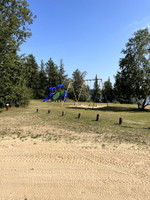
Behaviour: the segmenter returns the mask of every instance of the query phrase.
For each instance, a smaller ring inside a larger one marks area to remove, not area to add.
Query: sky
[[[31,28],[32,36],[20,47],[20,54],[27,54],[25,55],[33,54],[40,67],[40,65],[42,58],[45,63],[51,58],[59,67],[60,59],[63,59],[64,67],[67,74],[71,78],[74,71],[78,69],[82,72],[87,71],[86,79],[94,79],[97,73],[97,78],[102,78],[103,82],[108,80],[108,76],[113,84],[115,81],[114,77],[119,69],[119,59],[124,56],[121,52],[128,40],[128,39],[132,37],[134,32],[145,27],[150,27],[150,0],[27,0],[29,7],[33,14],[38,16],[30,27]]]

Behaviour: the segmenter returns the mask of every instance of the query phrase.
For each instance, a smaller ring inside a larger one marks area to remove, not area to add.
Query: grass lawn
[[[92,109],[92,105],[88,105],[90,103],[80,103],[79,101],[78,107],[74,107],[74,102],[65,102],[62,106],[62,103],[54,102],[42,102],[42,100],[31,100],[30,105],[25,108],[11,108],[8,112],[4,109],[0,109],[0,140],[5,139],[9,137],[13,137],[14,139],[19,138],[23,141],[29,138],[33,140],[37,138],[48,141],[55,140],[56,142],[60,140],[65,140],[69,142],[76,141],[81,141],[88,142],[88,140],[98,143],[103,144],[106,142],[117,143],[130,143],[134,144],[143,145],[146,147],[150,146],[150,109],[148,108],[142,112],[137,110],[137,105],[117,104],[109,104],[108,107],[98,107],[106,104],[97,104],[97,107],[93,108]],[[123,121],[122,125],[119,125],[119,118],[122,117]],[[100,116],[100,120],[96,122],[96,116],[98,113]],[[81,119],[78,119],[78,113],[81,113]],[[88,106],[87,108],[80,106],[80,104]],[[63,111],[65,111],[65,116],[61,116]],[[51,110],[50,114],[48,114],[48,110]],[[36,112],[36,109],[39,109],[39,112]]]

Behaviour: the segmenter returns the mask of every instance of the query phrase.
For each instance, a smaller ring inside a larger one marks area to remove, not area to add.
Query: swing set
[[[81,86],[81,89],[80,89],[78,97],[77,96],[74,89],[73,84],[73,83],[74,82],[70,81],[67,88],[67,92],[69,92],[69,89],[72,89],[75,99],[75,105],[77,102],[77,105],[80,99],[83,88],[84,86],[87,90],[88,92],[89,90],[89,94],[90,102],[94,103],[93,104],[94,107],[95,105],[96,96],[94,101],[93,102],[90,96],[90,88],[88,84],[89,82],[91,85],[92,80],[94,83],[96,79],[85,79],[87,80],[83,80],[83,82]],[[104,85],[102,79],[97,79],[98,83],[98,87],[100,88],[101,86],[104,94],[104,97],[107,104],[107,108],[108,107],[108,103],[107,98],[104,91]]]
[[[95,82],[97,80],[98,84],[98,88],[100,88],[101,86],[104,96],[104,98],[107,104],[107,108],[108,107],[108,103],[107,98],[105,94],[103,81],[104,80],[100,79],[97,78],[97,79],[87,79],[83,81],[87,83],[88,84],[85,85],[89,85],[88,82],[89,84],[90,82],[89,92],[90,92],[91,84],[91,82]],[[93,106],[94,106],[96,102],[95,103],[97,96],[95,96],[94,101],[90,98],[90,102],[94,103],[93,104]]]

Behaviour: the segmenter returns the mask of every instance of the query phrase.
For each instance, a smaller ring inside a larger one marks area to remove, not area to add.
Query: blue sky
[[[29,7],[33,13],[37,15],[37,19],[35,19],[33,24],[30,27],[32,31],[32,35],[21,47],[21,54],[26,53],[26,55],[32,53],[35,57],[38,64],[40,65],[41,60],[47,62],[51,57],[56,64],[59,65],[60,59],[63,59],[65,69],[70,78],[72,74],[77,68],[82,72],[87,71],[86,78],[94,79],[96,75],[106,81],[110,77],[112,83],[114,83],[114,77],[119,69],[119,59],[124,56],[121,52],[130,37],[132,37],[133,33],[139,29],[146,27],[150,27],[150,0],[27,0]]]

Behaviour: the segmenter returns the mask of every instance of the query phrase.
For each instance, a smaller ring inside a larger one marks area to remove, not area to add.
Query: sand
[[[103,105],[99,106],[95,105],[92,103],[91,105],[91,103],[87,105],[83,104],[78,104],[69,106],[69,107],[73,108],[77,108],[81,109],[79,108],[84,109],[96,109],[97,110],[101,108],[107,107],[107,105]]]
[[[53,141],[49,142],[42,141],[37,139],[32,142],[30,138],[23,142],[19,139],[6,138],[0,141],[0,200],[77,200],[125,200],[150,200],[150,150],[136,148],[136,146],[132,147],[132,145],[122,144],[117,147],[108,144],[104,147],[91,143],[78,143],[76,142],[68,143],[61,141],[57,143]]]

